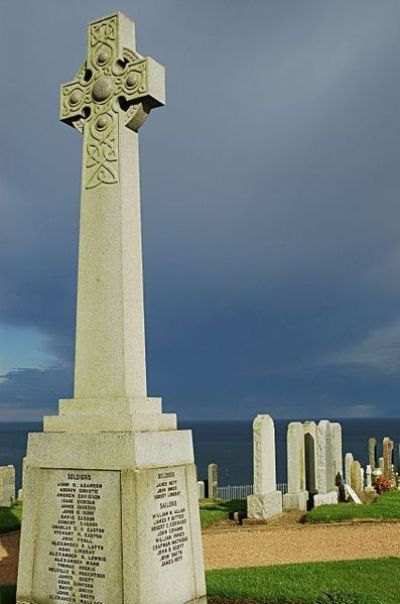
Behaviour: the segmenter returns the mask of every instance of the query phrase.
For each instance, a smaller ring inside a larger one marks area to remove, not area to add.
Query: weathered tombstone
[[[276,489],[276,465],[275,442],[275,433],[274,422],[270,415],[257,415],[253,423],[253,463],[254,483],[253,494],[247,497],[247,514],[249,518],[264,519],[282,513],[282,493]]]
[[[351,485],[351,465],[354,460],[352,453],[349,452],[345,454],[345,480],[346,484]]]
[[[360,461],[354,460],[351,465],[351,486],[358,496],[361,497],[362,492],[361,473],[361,466],[359,462]]]
[[[13,465],[8,465],[6,466],[0,466],[0,507],[10,507],[15,500],[15,469]]]
[[[364,491],[365,485],[365,472],[363,467],[360,467],[360,477],[361,487],[362,491]]]
[[[392,468],[393,462],[393,450],[394,442],[388,437],[383,438],[383,478],[386,480],[393,480],[393,472]]]
[[[208,498],[213,499],[218,498],[218,467],[216,463],[212,463],[208,465]]]
[[[200,499],[204,499],[205,497],[205,485],[204,481],[199,481],[197,482],[198,488],[198,498]]]
[[[285,510],[296,509],[296,510],[307,511],[308,492],[306,491],[305,466],[305,447],[303,427],[302,423],[298,422],[291,422],[288,427],[287,434],[287,465],[288,491],[283,497],[283,506]]]
[[[343,463],[342,440],[342,429],[340,423],[334,421],[331,425],[331,430],[333,453],[333,468],[334,480],[335,484],[339,484],[340,481],[343,477]]]
[[[317,475],[317,487],[318,493],[314,497],[314,507],[326,504],[338,503],[338,491],[335,485],[335,479],[334,452],[331,425],[328,420],[321,420],[317,427],[318,460]]]
[[[88,34],[88,57],[75,79],[61,88],[61,120],[83,132],[83,166],[81,201],[74,399],[60,401],[59,416],[44,418],[44,432],[30,434],[28,440],[17,597],[18,604],[77,602],[128,604],[167,604],[206,603],[206,598],[195,467],[191,431],[177,431],[175,415],[162,413],[160,398],[148,398],[146,384],[138,149],[138,131],[151,109],[164,103],[164,70],[157,62],[136,53],[134,43],[134,24],[120,12],[90,23]]]
[[[305,421],[303,424],[305,455],[305,488],[311,496],[317,492],[317,424],[313,421]]]
[[[377,442],[376,438],[372,437],[371,436],[368,440],[368,456],[369,464],[371,467],[372,472],[375,470],[376,466],[376,452]]]
[[[374,488],[372,485],[372,472],[373,474],[372,468],[370,464],[368,464],[366,468],[366,489],[364,489],[368,492],[372,492],[376,490]]]

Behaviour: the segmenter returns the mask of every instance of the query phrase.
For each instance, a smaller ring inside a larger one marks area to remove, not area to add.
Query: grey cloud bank
[[[57,121],[59,84],[72,78],[85,56],[87,21],[120,8],[137,22],[137,49],[167,65],[167,107],[153,116],[141,131],[141,146],[147,348],[149,393],[164,396],[167,410],[175,410],[183,417],[249,418],[261,410],[279,417],[397,415],[400,369],[400,230],[399,190],[400,6],[394,2],[347,1],[253,2],[249,7],[237,2],[79,2],[57,3],[39,0],[32,4],[11,0],[4,4],[0,39],[3,97],[0,190],[2,214],[0,225],[0,324],[34,327],[43,334],[56,363],[44,371],[21,367],[0,381],[0,419],[40,417],[44,409],[55,410],[57,398],[72,395],[72,376],[81,146],[80,136]]]

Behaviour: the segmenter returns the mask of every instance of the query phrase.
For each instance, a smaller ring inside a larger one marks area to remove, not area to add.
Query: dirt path
[[[0,536],[0,585],[12,585],[16,584],[18,563],[19,541],[20,533],[19,531],[1,535]]]
[[[400,557],[400,522],[392,523],[363,523],[327,525],[310,525],[246,527],[236,528],[232,530],[210,531],[203,534],[204,553],[206,569],[245,567],[275,565],[289,563],[342,560],[385,557],[389,556]]]
[[[335,524],[333,525],[309,525],[291,524],[286,526],[274,525],[230,528],[232,526],[216,530],[206,531],[203,535],[204,552],[206,569],[264,566],[291,563],[319,561],[345,560],[361,558],[377,558],[391,556],[400,557],[400,522],[376,523]],[[0,585],[16,584],[19,544],[19,533],[16,532],[0,536]]]

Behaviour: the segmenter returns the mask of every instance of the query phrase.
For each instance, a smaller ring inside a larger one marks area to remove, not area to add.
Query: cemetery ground
[[[246,509],[246,500],[223,501],[202,500],[200,504],[209,604],[398,604],[398,586],[400,582],[400,522],[392,522],[400,519],[400,492],[383,494],[374,504],[359,506],[343,504],[319,507],[308,515],[307,522],[300,522],[301,513],[290,512],[269,521],[264,525],[238,526],[228,515]],[[22,510],[19,504],[12,507],[0,509],[0,575],[0,604],[15,604],[15,589],[11,586],[5,587],[6,577],[16,576],[19,536],[18,527]],[[367,518],[367,512],[362,510],[368,510],[370,523],[359,522],[358,518]],[[383,583],[376,578],[390,576],[390,581]],[[351,514],[355,522],[345,522]]]

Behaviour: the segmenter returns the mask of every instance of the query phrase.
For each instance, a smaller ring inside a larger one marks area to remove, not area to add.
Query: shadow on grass
[[[247,501],[245,500],[239,499],[227,501],[215,499],[215,500],[203,499],[199,501],[201,526],[204,529],[209,527],[219,520],[232,518],[234,512],[242,512],[246,513],[247,509]]]

